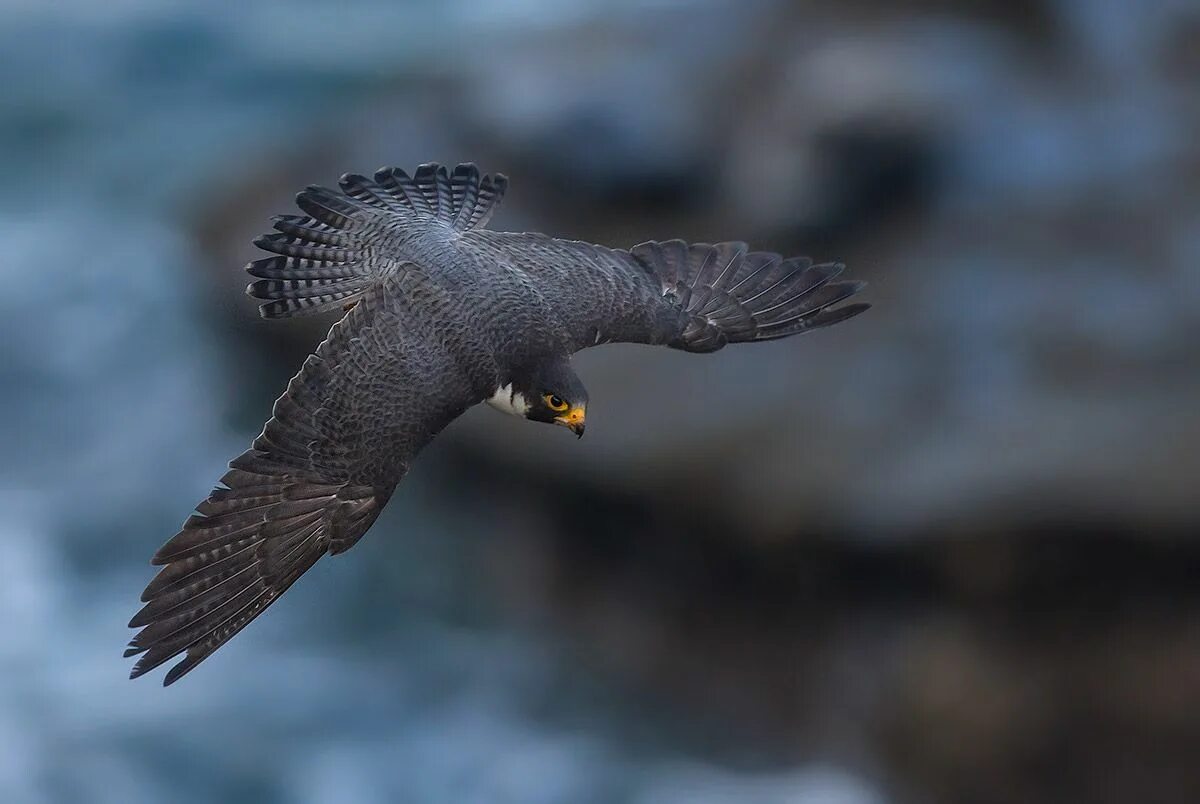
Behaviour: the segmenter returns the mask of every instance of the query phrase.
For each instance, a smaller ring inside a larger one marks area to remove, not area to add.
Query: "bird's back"
[[[640,333],[632,340],[657,342],[656,333],[664,339],[679,328],[679,311],[664,303],[661,282],[626,252],[584,242],[554,238],[538,233],[517,233],[477,230],[462,235],[460,248],[474,256],[492,274],[516,275],[537,296],[544,319],[552,319],[558,344],[565,354],[611,340],[620,340],[623,333]],[[487,281],[510,282],[515,280],[500,277]],[[595,325],[604,321],[603,332]]]

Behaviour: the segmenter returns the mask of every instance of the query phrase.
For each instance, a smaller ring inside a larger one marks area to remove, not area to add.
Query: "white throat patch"
[[[513,390],[512,383],[498,388],[493,395],[485,400],[487,404],[496,409],[515,416],[524,417],[530,408],[530,404],[522,394]]]

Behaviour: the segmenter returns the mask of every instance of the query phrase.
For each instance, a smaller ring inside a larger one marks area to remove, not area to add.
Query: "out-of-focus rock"
[[[198,233],[227,269],[270,213],[287,209],[290,190],[344,170],[468,156],[514,176],[509,205],[494,223],[625,245],[650,237],[743,238],[766,250],[813,252],[815,258],[843,257],[854,276],[870,279],[874,311],[842,327],[770,346],[734,347],[707,359],[627,346],[582,353],[577,361],[593,396],[588,439],[579,447],[490,415],[472,414],[445,435],[522,467],[551,466],[592,484],[661,499],[680,488],[745,524],[749,532],[782,534],[829,525],[864,533],[908,533],[1068,514],[1155,524],[1197,521],[1186,480],[1200,471],[1200,431],[1177,412],[1200,402],[1200,360],[1193,350],[1200,318],[1194,279],[1200,234],[1200,195],[1195,191],[1197,122],[1185,114],[1190,85],[1180,78],[1161,78],[1109,69],[1087,30],[1053,52],[1031,50],[1033,42],[970,23],[883,16],[870,34],[838,18],[745,16],[737,26],[715,11],[687,38],[659,38],[625,18],[526,36],[508,57],[465,59],[425,89],[378,100],[350,130],[370,135],[313,147],[297,160],[249,175]],[[1125,34],[1145,48],[1172,46],[1169,26],[1134,18]],[[579,55],[565,75],[544,70],[567,50]],[[795,27],[772,30],[763,51],[764,24],[783,18]],[[1086,81],[1090,71],[1107,77],[1102,92]]]
[[[508,475],[485,463],[472,480],[472,506],[485,521],[509,523],[503,539],[488,538],[480,556],[515,621],[561,629],[586,665],[649,689],[697,718],[688,739],[700,751],[722,741],[771,746],[767,754],[786,764],[817,754],[850,758],[869,775],[881,767],[899,800],[1047,803],[1079,799],[1117,804],[1154,790],[1153,800],[1187,801],[1200,790],[1186,747],[1200,739],[1200,725],[1187,715],[1200,705],[1200,634],[1193,624],[1200,604],[1192,578],[1200,565],[1200,549],[1162,539],[1137,540],[1123,531],[1055,524],[1022,532],[950,533],[914,541],[869,542],[838,538],[750,543],[735,523],[703,519],[695,506],[581,491],[568,476],[531,484],[529,474]]]

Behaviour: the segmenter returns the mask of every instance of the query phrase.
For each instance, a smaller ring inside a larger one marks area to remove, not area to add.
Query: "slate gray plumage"
[[[731,343],[774,339],[837,323],[867,309],[866,303],[834,307],[860,290],[863,283],[835,281],[843,266],[748,250],[744,243],[649,242],[625,251],[530,233],[491,232],[484,228],[508,186],[505,177],[483,175],[471,164],[451,171],[430,163],[411,175],[395,168],[341,178],[339,191],[313,186],[297,195],[305,216],[277,216],[273,233],[255,243],[275,255],[249,263],[248,271],[259,279],[248,287],[266,318],[278,318],[351,308],[289,383],[262,432],[178,533],[157,552],[152,563],[165,566],[143,592],[144,607],[129,624],[140,629],[125,655],[142,654],[131,674],[134,678],[185,652],[163,681],[168,685],[196,666],[266,608],[323,554],[346,551],[369,529],[420,450],[461,412],[506,388],[527,402],[527,418],[565,423],[555,412],[586,405],[586,393],[566,362],[575,351],[604,342],[661,344],[691,352],[711,352]]]

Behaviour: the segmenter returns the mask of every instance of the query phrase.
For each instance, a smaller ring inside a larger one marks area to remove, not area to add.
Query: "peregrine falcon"
[[[496,232],[484,228],[507,188],[506,176],[482,174],[474,165],[425,164],[411,174],[396,168],[342,176],[339,190],[310,185],[295,198],[304,215],[280,215],[254,244],[273,255],[250,262],[246,270],[257,279],[247,289],[266,319],[345,311],[279,397],[263,430],[176,534],[157,551],[151,563],[163,566],[141,595],[145,604],[128,625],[139,629],[125,656],[141,655],[130,675],[135,678],[184,653],[163,679],[167,686],[186,674],[264,611],[319,558],[350,549],[371,526],[423,447],[460,414],[480,402],[524,418],[584,433],[588,396],[569,359],[580,349],[613,342],[658,344],[693,353],[715,352],[727,344],[775,340],[841,322],[869,308],[865,303],[838,305],[864,288],[862,281],[836,281],[844,266],[748,250],[746,243],[689,244],[680,240],[651,241],[623,250],[529,233]]]

